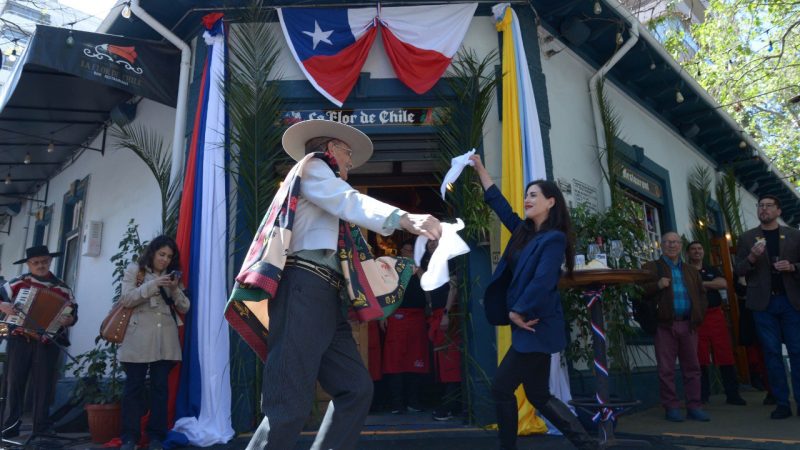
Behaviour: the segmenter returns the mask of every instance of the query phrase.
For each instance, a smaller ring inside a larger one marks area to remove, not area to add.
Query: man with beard
[[[783,419],[791,416],[786,370],[782,354],[782,343],[786,344],[792,370],[792,389],[796,403],[800,406],[800,271],[797,264],[800,259],[800,230],[779,225],[778,220],[781,214],[780,200],[772,195],[762,195],[756,205],[760,226],[747,231],[739,238],[736,265],[737,276],[745,276],[747,283],[746,307],[753,311],[756,330],[763,349],[770,383],[777,405],[771,415],[771,419]]]

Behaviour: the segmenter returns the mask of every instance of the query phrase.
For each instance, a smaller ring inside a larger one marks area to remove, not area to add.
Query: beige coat
[[[156,281],[157,275],[149,268],[145,269],[144,281],[137,288],[137,276],[139,269],[138,264],[132,264],[126,269],[123,280],[120,301],[124,306],[134,308],[124,339],[118,350],[119,360],[123,362],[145,363],[163,360],[181,361],[181,352],[177,326],[171,314],[169,305],[166,304],[159,291]],[[189,310],[190,302],[179,288],[167,293],[172,297],[178,312],[184,313]]]

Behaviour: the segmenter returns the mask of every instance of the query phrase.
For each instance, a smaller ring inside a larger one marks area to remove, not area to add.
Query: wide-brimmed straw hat
[[[373,145],[369,137],[359,130],[353,127],[337,122],[319,119],[300,121],[290,127],[283,133],[282,144],[284,149],[290,157],[297,161],[301,160],[306,155],[305,144],[311,139],[319,137],[328,137],[337,139],[349,145],[352,151],[352,157],[353,169],[368,161],[373,152]]]
[[[36,257],[45,256],[49,256],[53,257],[62,255],[62,252],[50,252],[47,246],[43,245],[35,246],[26,249],[26,258],[16,261],[12,264],[21,264],[26,262],[32,258]]]

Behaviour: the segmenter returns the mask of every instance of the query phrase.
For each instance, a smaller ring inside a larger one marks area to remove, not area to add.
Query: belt
[[[306,260],[294,257],[287,257],[286,264],[287,267],[295,267],[312,273],[325,281],[338,290],[344,287],[344,280],[342,276],[329,268]]]

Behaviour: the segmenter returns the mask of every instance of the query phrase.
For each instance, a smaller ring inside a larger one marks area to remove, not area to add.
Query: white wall
[[[161,230],[161,206],[160,193],[155,179],[142,161],[130,150],[116,148],[114,139],[108,138],[104,156],[94,151],[84,151],[76,161],[51,180],[47,204],[54,207],[47,244],[52,252],[58,250],[64,196],[72,182],[90,176],[85,201],[83,221],[98,220],[103,222],[101,255],[95,257],[79,256],[77,282],[72,287],[79,306],[79,322],[71,331],[71,354],[81,353],[92,347],[102,319],[109,310],[113,296],[112,277],[113,267],[109,258],[118,251],[117,245],[126,229],[128,221],[133,218],[139,226],[140,237],[145,240],[153,238]],[[22,258],[25,248],[32,244],[35,217],[28,218],[28,212],[38,210],[40,205],[26,202],[21,213],[13,219],[10,235],[0,235],[0,242],[3,246],[2,265],[4,274],[8,279],[28,269],[25,265],[13,266],[10,262]],[[147,127],[161,135],[168,147],[171,142],[174,109],[144,99],[138,106],[136,123]],[[90,146],[100,149],[102,137],[98,137]],[[51,269],[55,271],[59,263],[55,260]],[[43,188],[36,197],[44,198]],[[28,225],[31,231],[25,235]]]

